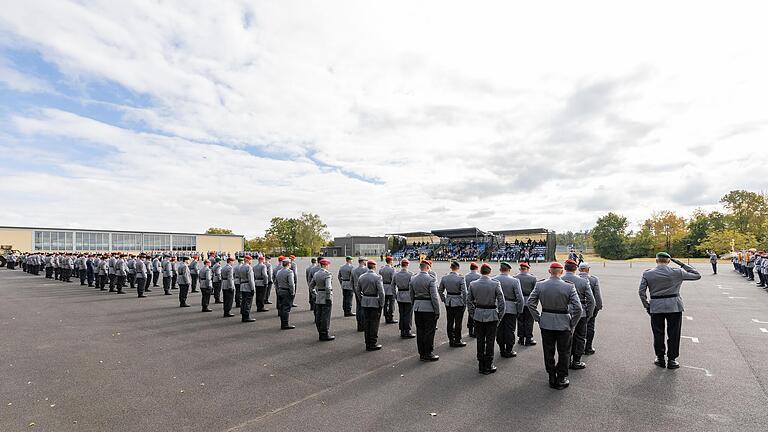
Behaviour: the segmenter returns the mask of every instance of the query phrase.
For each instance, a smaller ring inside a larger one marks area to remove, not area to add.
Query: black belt
[[[492,306],[476,305],[475,308],[478,309],[485,309],[489,310],[493,309],[494,310],[498,308],[496,306]]]
[[[349,279],[341,279],[342,282],[348,282],[351,280]]]
[[[326,291],[326,290],[325,288],[319,289],[321,288],[317,288],[316,291]]]
[[[509,298],[505,296],[506,297],[504,297],[506,301],[510,301],[514,302],[518,300],[516,300],[511,298]]]
[[[414,298],[414,300],[430,301],[433,299],[430,297],[426,298]]]
[[[655,295],[657,296],[651,295],[650,299],[657,299],[672,298],[677,297],[680,295],[678,294],[671,294],[667,295]]]
[[[542,308],[542,312],[550,313],[555,314],[568,314],[568,311],[566,310],[560,309],[556,309]]]
[[[229,280],[229,278],[223,278],[222,276],[221,280]]]
[[[378,297],[378,294],[362,294],[363,297]]]
[[[390,285],[394,282],[390,281],[388,282],[383,282],[384,285]]]

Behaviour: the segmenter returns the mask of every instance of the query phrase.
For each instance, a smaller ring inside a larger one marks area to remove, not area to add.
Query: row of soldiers
[[[754,281],[757,276],[757,287],[768,288],[768,253],[754,249],[738,251],[733,253],[732,261],[734,270],[738,272],[749,281]]]

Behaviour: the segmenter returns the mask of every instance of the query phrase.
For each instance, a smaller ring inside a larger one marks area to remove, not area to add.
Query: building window
[[[385,244],[355,244],[355,254],[359,255],[370,256],[380,255],[384,253],[385,249]]]
[[[77,251],[109,251],[109,233],[84,232],[75,232],[75,247]]]
[[[148,251],[169,251],[171,247],[170,246],[170,235],[164,234],[143,234],[143,250]]]
[[[196,251],[196,236],[178,235],[173,235],[172,244],[172,249],[175,251]]]
[[[136,234],[132,233],[128,234],[119,233],[112,233],[112,249],[116,251],[142,251],[142,246],[141,242],[142,238],[141,234]]]
[[[73,232],[53,231],[34,231],[34,250],[51,251],[72,251],[74,246],[73,239]]]

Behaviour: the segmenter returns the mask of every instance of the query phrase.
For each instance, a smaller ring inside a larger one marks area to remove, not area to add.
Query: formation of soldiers
[[[734,271],[738,272],[749,281],[756,281],[756,286],[763,288],[768,288],[768,253],[754,249],[736,251],[733,253],[732,262],[734,267]]]

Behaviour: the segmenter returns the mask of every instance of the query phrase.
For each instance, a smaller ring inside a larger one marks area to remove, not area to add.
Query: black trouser
[[[264,303],[269,302],[269,300],[271,295],[273,284],[274,283],[270,282],[267,285],[266,294],[265,292]]]
[[[372,347],[377,345],[379,325],[382,311],[382,308],[372,307],[364,307],[359,310],[364,310],[363,314],[365,318],[363,325],[366,347]],[[361,316],[360,312],[358,312],[358,316]]]
[[[189,291],[189,285],[187,284],[179,284],[179,299],[180,305],[183,305],[187,303],[187,299]]]
[[[738,263],[734,262],[732,262],[732,263],[736,272],[737,270],[738,272],[739,268]]]
[[[717,263],[713,262],[710,264],[712,265],[713,273],[716,274],[717,274]]]
[[[262,285],[264,286],[256,286],[255,291],[255,301],[257,308],[258,312],[265,309],[265,304],[264,304],[266,292],[266,286]]]
[[[213,296],[216,303],[221,303],[221,289],[222,283],[223,282],[219,281],[217,282],[213,282]]]
[[[212,290],[211,288],[206,288],[202,287],[200,288],[201,294],[201,305],[203,310],[208,309],[209,307],[211,294]]]
[[[191,292],[197,292],[197,287],[198,275],[197,273],[193,273],[192,275],[191,273]]]
[[[240,285],[242,284],[236,283],[235,286],[235,299],[234,297],[235,303],[235,307],[239,308],[241,304],[242,295],[240,291]]]
[[[63,270],[62,268],[62,273],[60,278],[62,281],[69,282],[70,280],[71,270],[66,268],[64,268]]]
[[[666,353],[670,361],[679,357],[679,349],[682,321],[682,312],[677,312],[673,313],[651,313],[651,325],[654,338],[654,349],[657,357],[663,357]],[[667,336],[666,347],[664,339],[665,327]]]
[[[487,321],[489,322],[473,321],[477,339],[477,359],[482,363],[487,363],[487,367],[493,362],[494,356],[494,347],[498,324],[498,321]]]
[[[134,289],[135,287],[135,273],[128,273],[127,278],[129,284],[131,289]]]
[[[86,270],[86,275],[88,286],[91,287],[94,285],[95,275],[93,270]]]
[[[152,282],[154,287],[158,287],[158,283],[160,279],[160,272],[158,271],[153,271],[152,274]]]
[[[54,278],[55,280],[59,280],[61,276],[61,268],[59,267],[55,267],[54,270]]]
[[[326,300],[325,304],[315,304],[315,323],[318,331],[319,337],[323,338],[329,336],[330,321],[331,317],[332,305],[332,300]]]
[[[587,323],[586,334],[586,344],[585,349],[592,349],[595,332],[595,321],[599,311],[595,309],[594,315],[588,319]]]
[[[108,279],[108,275],[98,275],[98,285],[101,291],[106,289],[106,287]]]
[[[224,315],[227,315],[231,313],[235,291],[231,289],[222,289],[223,299],[223,303]]]
[[[586,344],[587,326],[588,317],[582,317],[578,322],[575,327],[573,333],[573,339],[572,343],[571,352],[574,362],[580,361],[581,357],[583,356]],[[583,309],[586,310],[586,307],[583,306]]]
[[[752,268],[748,267],[747,270],[748,276],[748,280],[754,280],[754,268]]]
[[[278,313],[281,323],[281,327],[286,327],[289,325],[289,321],[290,313],[293,302],[294,297],[289,291],[285,290],[277,289],[277,297]]]
[[[394,318],[395,298],[394,295],[385,295],[384,305],[383,309],[383,313],[386,322],[393,322]]]
[[[254,292],[252,291],[241,291],[241,303],[240,310],[243,321],[250,318],[251,307],[253,302]]]
[[[176,289],[177,287],[177,278],[178,278],[177,274],[173,274],[171,277],[171,289]]]
[[[164,291],[167,293],[170,291],[171,287],[171,277],[169,276],[163,276],[162,281]]]
[[[517,315],[518,322],[518,326],[517,331],[518,338],[522,338],[526,340],[533,340],[533,329],[534,321],[531,313],[528,307],[524,307],[522,313]]]
[[[568,377],[569,360],[571,349],[571,332],[568,330],[554,330],[540,329],[541,333],[545,367],[548,373],[556,373],[560,377]],[[557,350],[557,364],[555,361],[555,356]]]
[[[364,314],[365,310],[361,304],[361,296],[356,295],[355,293],[356,307],[355,311],[356,315],[357,327],[358,331],[364,330]]]
[[[509,353],[513,351],[515,340],[515,332],[517,321],[517,314],[504,314],[497,330],[496,340],[499,346],[501,353]]]
[[[354,291],[350,289],[344,289],[342,290],[343,298],[343,302],[342,307],[345,314],[348,314],[352,312],[352,299],[354,295]]]
[[[52,279],[53,277],[53,268],[51,267],[46,267],[45,270],[45,278]],[[12,269],[10,264],[8,264],[9,269]]]
[[[408,302],[398,302],[399,318],[399,328],[401,332],[401,335],[410,334],[412,329],[412,303]]]
[[[311,311],[315,311],[315,305],[316,295],[311,289],[309,292],[309,301],[310,309]]]
[[[474,331],[475,327],[474,320],[470,314],[468,314],[467,317],[467,328],[469,333],[472,334]]]
[[[150,274],[148,274],[145,283],[145,292],[150,291],[151,281],[152,283],[152,278]]]
[[[145,278],[136,278],[134,279],[137,291],[138,296],[142,296],[144,294],[145,288]]]
[[[115,291],[115,287],[117,275],[115,274],[110,274],[108,275],[109,285],[109,291],[111,292]]]
[[[117,275],[117,292],[119,293],[123,292],[123,289],[125,285],[126,280],[126,276],[124,275]]]
[[[80,284],[83,285],[87,284],[86,283],[86,270],[84,269],[79,269],[78,271],[78,275],[80,280]]]
[[[462,335],[462,325],[465,308],[465,306],[446,306],[447,332],[450,343],[461,341]]]
[[[765,285],[766,280],[766,276],[762,271],[758,269],[757,272],[757,273],[759,280],[759,284],[757,285]]]
[[[420,312],[415,312],[416,337],[418,352],[423,357],[432,354],[434,347],[434,339],[436,330],[437,316],[434,312]]]

